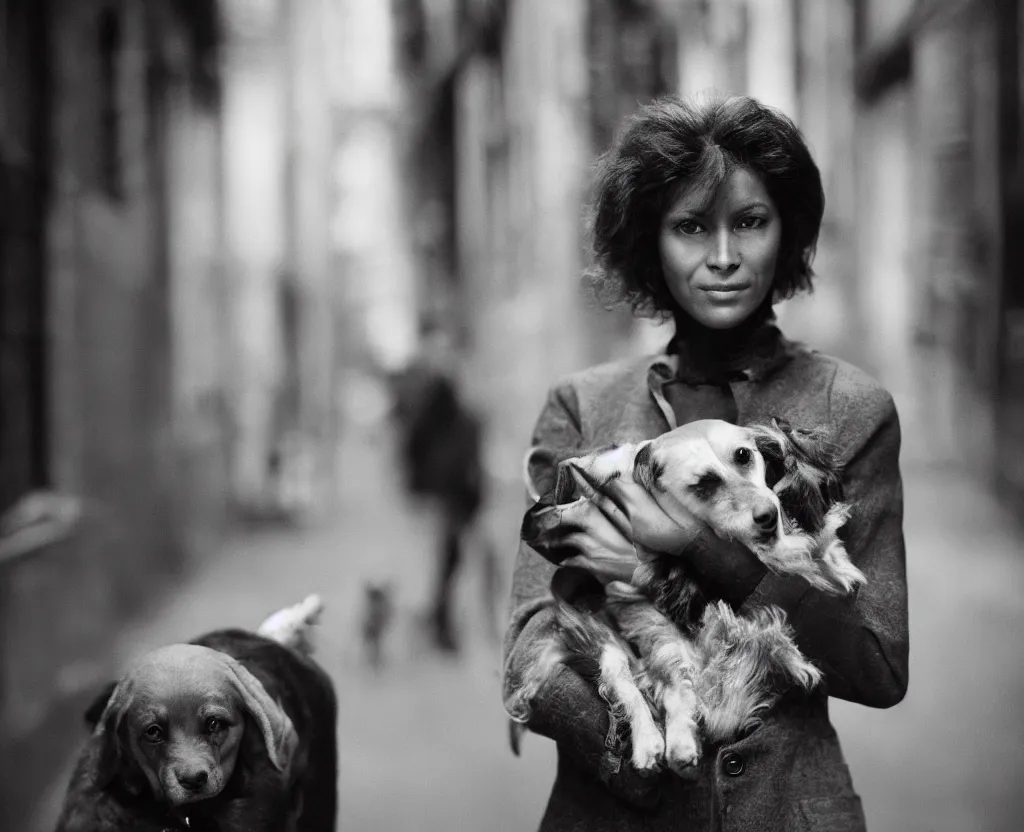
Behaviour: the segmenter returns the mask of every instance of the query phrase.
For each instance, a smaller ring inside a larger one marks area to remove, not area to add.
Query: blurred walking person
[[[398,452],[403,471],[405,488],[410,495],[428,500],[437,513],[440,524],[435,579],[429,618],[432,639],[439,649],[449,652],[457,651],[458,645],[453,618],[453,598],[457,576],[464,563],[467,544],[484,499],[483,426],[480,418],[463,400],[455,375],[447,333],[431,322],[423,326],[424,347],[419,357],[393,379],[394,408],[393,414],[398,436]]]

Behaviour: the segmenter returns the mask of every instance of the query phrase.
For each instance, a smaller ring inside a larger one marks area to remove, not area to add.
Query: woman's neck
[[[786,343],[775,324],[774,312],[771,303],[766,303],[738,326],[727,329],[712,329],[702,325],[685,313],[679,312],[676,316],[676,332],[667,350],[679,356],[681,376],[719,381],[725,380],[740,372],[773,364],[786,347]]]

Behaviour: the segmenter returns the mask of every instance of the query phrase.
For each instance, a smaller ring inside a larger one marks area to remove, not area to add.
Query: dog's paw
[[[632,764],[639,771],[645,773],[653,772],[659,768],[665,756],[665,741],[660,731],[654,724],[647,726],[640,726],[634,725],[632,736]]]
[[[698,775],[701,756],[701,745],[695,726],[691,729],[681,730],[666,730],[665,743],[665,761],[669,768],[676,774],[685,779],[695,779]]]
[[[808,691],[813,689],[819,685],[824,676],[821,670],[810,662],[804,659],[791,661],[786,667],[793,682],[797,685]]]

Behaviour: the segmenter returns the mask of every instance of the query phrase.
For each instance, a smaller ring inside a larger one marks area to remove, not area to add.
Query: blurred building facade
[[[71,737],[81,733],[81,703],[113,672],[107,647],[114,633],[183,574],[215,554],[220,542],[239,516],[282,516],[330,493],[338,404],[334,369],[338,356],[338,250],[330,226],[339,194],[333,177],[335,89],[346,81],[330,73],[338,2],[169,0],[5,0],[0,3],[0,268],[0,746],[19,769],[0,786],[3,828],[16,828]]]
[[[219,420],[195,425],[178,419],[179,390],[191,385],[211,390],[203,378],[188,378],[177,363],[174,323],[189,282],[209,280],[213,240],[190,240],[187,264],[172,219],[176,200],[194,198],[215,206],[207,166],[216,164],[209,141],[218,83],[205,67],[217,40],[212,7],[202,3],[33,2],[9,0],[0,6],[0,45],[5,63],[0,79],[3,102],[2,348],[0,449],[0,550],[0,631],[0,734],[8,760],[18,760],[17,777],[6,777],[0,802],[14,820],[32,778],[45,777],[59,735],[81,727],[61,720],[61,707],[105,672],[92,663],[123,618],[141,609],[159,584],[184,566],[190,552],[216,525],[224,458],[219,443]],[[171,185],[172,160],[187,152],[196,177]],[[210,339],[215,317],[190,322],[194,337]]]
[[[923,423],[935,432],[927,438],[940,458],[960,463],[992,480],[1001,496],[1018,505],[1024,494],[1024,434],[1021,342],[1022,264],[1019,253],[1021,142],[1020,4],[1014,0],[929,0],[915,3],[864,2],[855,6],[854,25],[857,143],[853,166],[858,172],[858,263],[867,285],[861,295],[872,308],[863,311],[884,323],[878,354],[898,356],[900,332],[913,333],[909,372],[926,384],[918,399]],[[890,279],[896,269],[904,276],[899,282]]]
[[[674,29],[664,27],[663,4],[573,0],[565,2],[482,0],[397,0],[396,9],[408,108],[405,164],[411,184],[415,258],[420,279],[418,305],[422,314],[441,320],[457,334],[466,356],[463,375],[467,394],[484,413],[489,430],[490,471],[501,479],[512,479],[547,390],[560,375],[635,350],[636,332],[644,328],[623,312],[607,312],[581,291],[580,276],[586,264],[585,209],[594,159],[606,146],[619,120],[640,101],[669,90],[674,70]]]
[[[833,321],[851,347],[846,355],[882,377],[907,407],[925,414],[940,458],[964,463],[1024,495],[1020,263],[1014,243],[1020,222],[1018,4],[1015,0],[598,0],[587,2],[395,0],[408,94],[418,112],[406,163],[418,195],[412,221],[423,308],[432,308],[439,298],[456,298],[448,313],[468,345],[469,377],[490,417],[498,470],[510,471],[547,385],[559,374],[592,361],[662,345],[664,331],[592,308],[576,291],[585,260],[582,210],[594,156],[606,148],[622,116],[660,92],[698,93],[708,90],[752,94],[791,115],[805,132],[823,174],[828,201],[818,260],[839,299]]]

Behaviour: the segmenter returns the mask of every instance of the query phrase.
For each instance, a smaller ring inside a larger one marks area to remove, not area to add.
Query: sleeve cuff
[[[779,607],[786,613],[788,620],[792,620],[810,586],[806,581],[798,577],[778,574],[768,571],[738,608],[739,614],[745,614],[756,608],[772,605]]]

